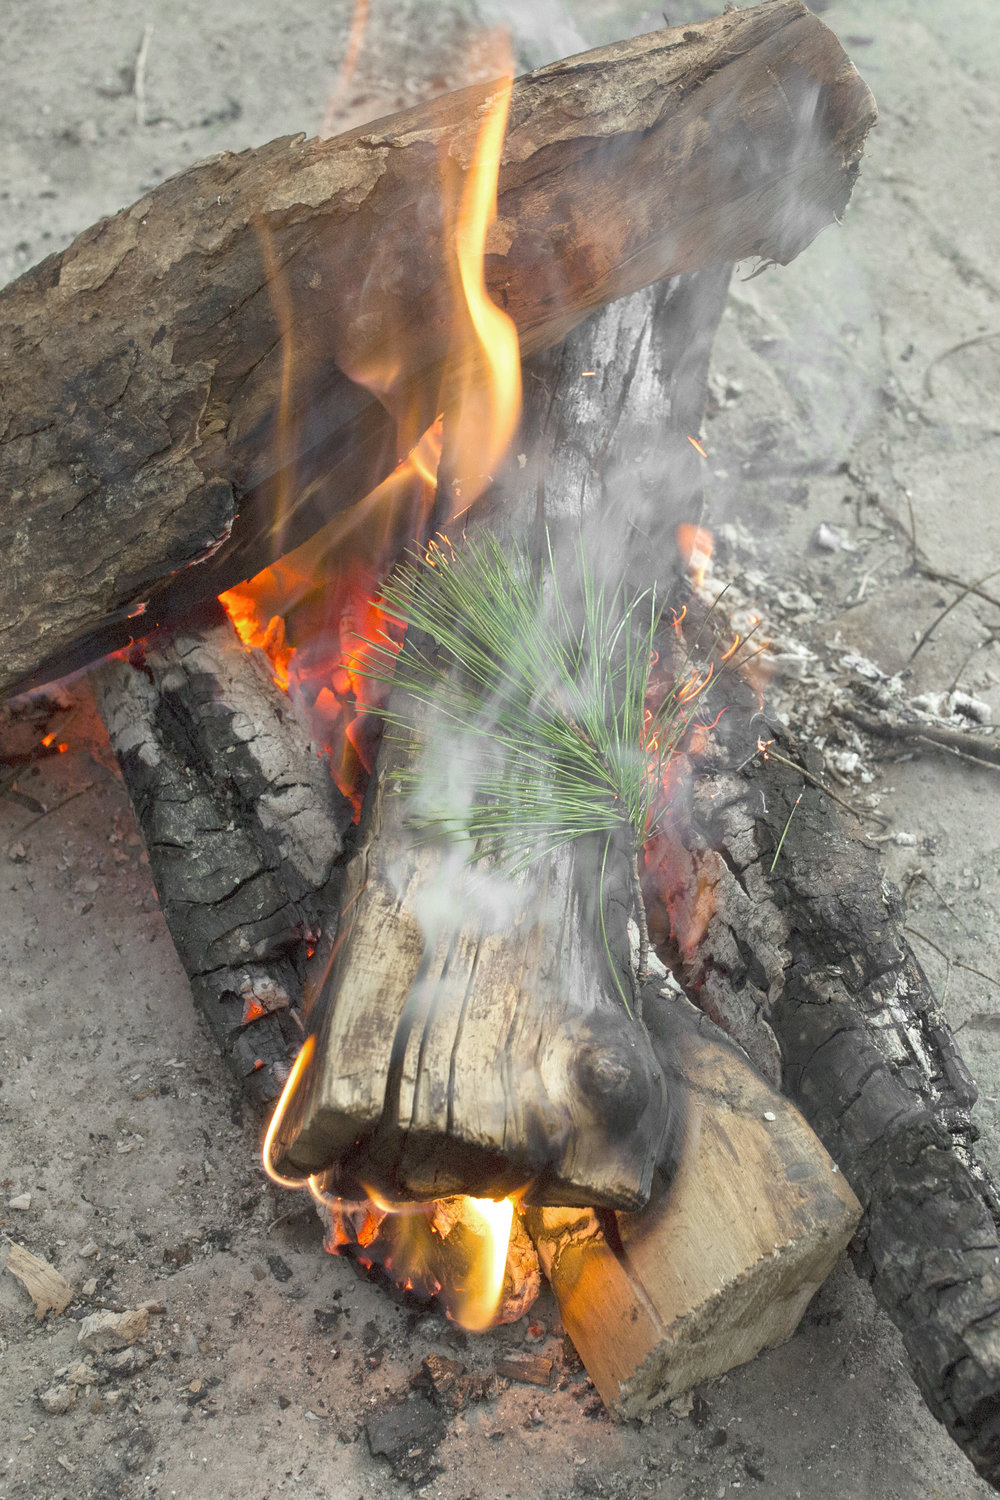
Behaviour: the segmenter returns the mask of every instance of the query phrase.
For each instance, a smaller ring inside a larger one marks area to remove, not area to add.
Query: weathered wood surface
[[[0,556],[0,692],[57,675],[122,646],[253,573],[359,501],[393,468],[399,440],[393,416],[406,396],[411,434],[436,417],[450,324],[447,308],[450,257],[439,190],[439,158],[465,172],[482,111],[496,91],[487,83],[327,141],[285,140],[195,166],[88,231],[0,293]],[[659,278],[750,256],[785,263],[844,210],[875,109],[869,93],[830,32],[796,0],[767,0],[760,6],[608,47],[528,75],[515,85],[486,269],[490,294],[517,322],[525,355],[554,343],[593,308]],[[380,365],[385,407],[354,381]],[[278,434],[274,418],[283,405],[289,420]]]
[[[635,1417],[787,1339],[848,1241],[862,1212],[853,1192],[799,1112],[752,1069],[743,1052],[684,1000],[659,997],[652,988],[644,1009],[669,1088],[682,1103],[685,1122],[675,1171],[655,1189],[651,1203],[642,1214],[596,1215],[588,1210],[530,1209],[526,1218],[567,1330],[605,1404],[624,1417]]]
[[[145,841],[161,907],[196,998],[228,1062],[255,1104],[276,1099],[303,1038],[303,983],[307,949],[320,941],[323,926],[336,921],[340,856],[351,815],[286,695],[273,682],[261,653],[247,651],[217,605],[214,618],[149,642],[133,661],[111,660],[94,673],[95,695],[128,788]]]
[[[464,854],[412,843],[401,802],[387,784],[394,765],[413,756],[411,744],[383,743],[365,818],[361,849],[347,877],[344,926],[322,1002],[315,1058],[277,1133],[275,1161],[283,1175],[335,1168],[349,1197],[352,1182],[374,1183],[395,1198],[431,1198],[458,1192],[493,1195],[528,1186],[528,1201],[637,1207],[647,1199],[657,1161],[672,1140],[673,1110],[645,1030],[629,1019],[608,968],[597,896],[601,852],[585,846],[553,855],[527,877],[484,894],[483,877],[464,866]],[[556,556],[583,538],[598,566],[645,581],[649,567],[670,569],[671,552],[651,553],[648,539],[654,525],[666,539],[689,509],[698,479],[697,459],[684,434],[698,427],[705,395],[708,355],[729,282],[727,271],[685,277],[610,307],[526,369],[526,431],[536,435],[529,459],[470,516],[469,530],[486,525],[547,555],[546,527]],[[603,918],[620,986],[630,994],[627,860],[609,860]]]
[[[797,1103],[861,1199],[865,1212],[852,1249],[859,1271],[870,1281],[877,1299],[901,1331],[921,1393],[984,1477],[1000,1489],[1000,1202],[995,1184],[973,1152],[977,1131],[969,1113],[977,1093],[925,976],[903,935],[904,910],[857,825],[847,828],[832,800],[788,766],[754,753],[759,738],[773,740],[779,753],[819,773],[822,766],[765,712],[749,685],[733,679],[709,755],[694,764],[682,814],[668,830],[647,885],[659,950],[689,994],[769,1068],[777,1063],[785,1092]],[[698,899],[674,900],[668,914],[655,890],[698,893]],[[801,792],[774,870],[770,869],[784,827]]]

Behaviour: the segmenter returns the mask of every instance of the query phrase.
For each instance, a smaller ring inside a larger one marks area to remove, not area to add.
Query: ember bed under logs
[[[710,348],[735,259],[789,260],[846,205],[874,108],[835,39],[794,0],[771,3],[546,68],[516,84],[485,268],[488,291],[514,318],[526,358],[520,451],[466,516],[449,489],[447,401],[438,489],[422,511],[407,501],[377,527],[341,527],[326,552],[381,578],[410,546],[425,565],[488,534],[563,581],[568,557],[598,555],[615,589],[664,597],[653,679],[682,706],[662,801],[639,854],[608,840],[600,870],[587,843],[553,849],[528,878],[514,921],[486,923],[439,847],[413,840],[390,774],[414,762],[421,723],[374,748],[372,698],[345,688],[364,730],[340,741],[339,786],[315,751],[315,723],[273,681],[274,651],[247,650],[214,599],[364,498],[394,467],[401,413],[418,435],[441,410],[450,250],[440,222],[411,233],[440,136],[464,168],[487,86],[328,143],[285,142],[185,173],[23,278],[0,297],[0,318],[22,348],[1,462],[10,494],[42,472],[47,483],[0,515],[15,540],[27,514],[47,542],[19,552],[2,586],[5,686],[31,682],[126,645],[94,673],[98,698],[140,820],[165,914],[199,1002],[252,1100],[275,1100],[298,1053],[303,1077],[275,1120],[267,1155],[287,1178],[310,1179],[329,1219],[348,1240],[353,1203],[515,1195],[570,1329],[607,1404],[633,1414],[787,1335],[861,1214],[850,1251],[903,1335],[921,1391],[981,1472],[1000,1488],[1000,1200],[973,1152],[973,1086],[903,934],[900,901],[823,789],[822,765],[767,714],[742,651],[675,555],[674,526],[699,521],[699,432]],[[377,399],[352,379],[365,365],[371,343],[393,338],[400,371]],[[268,295],[268,265],[292,300],[293,360]],[[644,977],[643,917],[655,950],[689,1000]],[[87,590],[68,590],[62,560],[87,556]],[[424,896],[436,880],[448,899],[429,934]],[[120,517],[125,499],[144,524],[122,543]],[[742,1231],[763,1202],[770,1213],[763,1239]],[[395,310],[363,299],[394,280]],[[215,199],[221,216],[206,229],[201,209]],[[472,1233],[456,1218],[438,1239]]]

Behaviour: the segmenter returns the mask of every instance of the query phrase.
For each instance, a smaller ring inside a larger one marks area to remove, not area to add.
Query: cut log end
[[[591,1212],[542,1208],[529,1211],[527,1220],[568,1331],[606,1405],[624,1417],[635,1417],[787,1339],[850,1239],[862,1211],[848,1185],[798,1111],[755,1073],[740,1050],[684,1002],[665,1002],[654,994],[647,1002],[656,1048],[671,1087],[684,1096],[687,1118],[677,1171],[641,1214],[598,1215]]]

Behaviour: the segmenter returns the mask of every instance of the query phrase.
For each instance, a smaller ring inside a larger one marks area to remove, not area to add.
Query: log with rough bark
[[[636,1417],[792,1336],[808,1303],[847,1244],[862,1212],[853,1192],[799,1112],[756,1073],[741,1050],[691,1004],[651,989],[644,1011],[670,1089],[683,1101],[684,1131],[678,1143],[678,1163],[641,1214],[596,1215],[589,1210],[539,1208],[528,1211],[527,1222],[569,1334],[605,1404],[623,1417]]]
[[[839,1165],[865,1208],[852,1249],[857,1267],[900,1330],[924,1398],[985,1478],[1000,1489],[1000,1201],[995,1184],[973,1151],[977,1133],[970,1112],[977,1093],[925,976],[903,935],[904,909],[858,826],[848,828],[829,795],[785,762],[794,761],[822,778],[822,763],[764,711],[752,686],[732,676],[725,692],[726,709],[705,755],[694,762],[682,810],[647,856],[646,887],[657,948],[690,996],[744,1045],[764,1071],[778,1077]],[[784,759],[757,751],[767,745]]]
[[[303,987],[307,949],[320,942],[324,927],[336,922],[340,855],[352,815],[288,698],[273,682],[263,653],[247,651],[218,605],[210,618],[147,644],[130,659],[106,662],[93,676],[96,698],[125,779],[145,841],[162,910],[195,997],[230,1066],[255,1104],[276,1099],[303,1039]]]
[[[625,854],[608,861],[603,912],[598,901],[600,854],[583,842],[548,857],[527,876],[504,887],[493,923],[484,918],[483,876],[464,867],[464,855],[414,843],[389,782],[394,767],[415,754],[411,742],[394,738],[382,745],[356,857],[346,879],[344,925],[316,1021],[316,1051],[275,1137],[275,1163],[284,1176],[332,1170],[340,1190],[353,1197],[352,1183],[375,1184],[392,1198],[435,1198],[460,1191],[486,1197],[526,1188],[528,1202],[638,1208],[647,1200],[657,1162],[672,1149],[676,1115],[646,1031],[627,1014],[620,995],[631,988],[627,919],[631,901]],[[705,396],[708,356],[729,283],[725,270],[686,277],[613,305],[527,368],[525,428],[536,440],[521,467],[470,515],[469,528],[516,537],[541,557],[581,538],[606,569],[640,584],[671,566],[671,552],[651,553],[650,535],[672,537],[673,525],[691,510],[699,463],[684,434],[697,429]]]
[[[441,364],[450,343],[450,254],[440,191],[440,157],[465,174],[481,115],[497,88],[485,83],[328,141],[289,140],[208,161],[169,180],[130,208],[95,226],[0,293],[3,406],[0,430],[0,692],[64,673],[188,613],[192,605],[253,574],[339,515],[346,516],[394,468],[398,439],[394,416],[406,397],[413,436],[440,411]],[[874,111],[872,98],[831,33],[796,0],[766,0],[761,6],[625,42],[531,73],[515,85],[499,183],[499,215],[486,248],[489,294],[514,317],[526,355],[553,344],[595,307],[660,278],[750,256],[785,263],[845,208]],[[376,382],[385,406],[353,377]]]

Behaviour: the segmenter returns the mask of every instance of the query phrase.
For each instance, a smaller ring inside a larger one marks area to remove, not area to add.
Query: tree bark
[[[95,694],[143,832],[163,913],[197,1001],[227,1061],[253,1103],[266,1104],[276,1099],[303,1039],[304,980],[307,950],[321,943],[324,928],[336,923],[343,835],[351,822],[351,806],[341,797],[287,696],[271,680],[266,659],[244,647],[217,605],[217,617],[150,643],[132,660],[109,661],[94,674]]]
[[[209,160],[170,180],[23,276],[0,294],[4,403],[0,426],[0,692],[60,675],[188,613],[192,605],[246,578],[342,514],[338,538],[358,522],[351,509],[394,468],[402,442],[395,419],[405,405],[412,439],[437,416],[452,321],[448,309],[451,257],[439,182],[439,160],[465,173],[480,117],[497,88],[482,84],[328,141],[281,140],[259,149]],[[750,257],[786,263],[846,206],[875,109],[869,93],[830,32],[796,0],[767,0],[759,7],[608,47],[528,75],[515,85],[486,267],[489,294],[515,319],[525,355],[552,345],[595,307],[660,278]],[[381,404],[357,379],[379,388]]]
[[[771,1073],[775,1070],[859,1196],[865,1213],[853,1246],[855,1263],[902,1334],[921,1393],[983,1476],[1000,1489],[1000,1198],[972,1148],[978,1133],[969,1114],[977,1093],[919,964],[903,937],[904,907],[857,828],[848,830],[829,796],[782,760],[757,751],[758,742],[821,777],[822,763],[761,708],[755,691],[737,677],[728,679],[725,710],[706,755],[695,761],[676,815],[648,855],[645,882],[654,940],[688,993]]]

